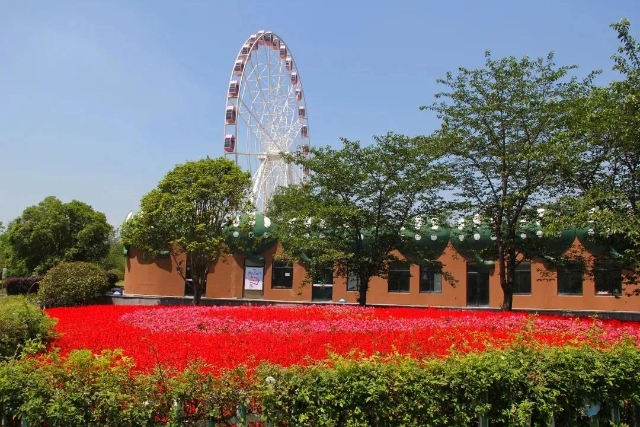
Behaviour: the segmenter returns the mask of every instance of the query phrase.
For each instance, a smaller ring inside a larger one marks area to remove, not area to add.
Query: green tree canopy
[[[487,51],[485,68],[471,70],[461,67],[457,75],[450,73],[438,81],[448,89],[436,95],[437,101],[430,106],[420,108],[434,110],[443,123],[431,141],[436,141],[445,155],[444,163],[455,179],[455,197],[462,214],[478,214],[486,221],[495,238],[495,257],[498,261],[501,285],[504,295],[502,308],[511,310],[515,270],[524,245],[518,231],[523,219],[535,219],[537,208],[553,199],[564,190],[561,172],[572,167],[577,160],[575,148],[567,134],[572,122],[571,108],[591,90],[591,75],[583,81],[568,76],[575,66],[555,66],[552,54],[538,59],[507,57],[495,61]]]
[[[421,139],[389,133],[374,137],[375,144],[365,146],[357,141],[342,140],[343,146],[338,149],[328,147],[312,148],[308,157],[304,152],[287,156],[287,160],[301,166],[309,172],[308,179],[301,185],[280,188],[274,195],[267,213],[278,225],[280,239],[287,255],[293,257],[304,257],[309,264],[309,274],[314,274],[337,262],[337,274],[342,277],[353,276],[359,279],[359,304],[366,305],[369,282],[373,276],[385,276],[390,262],[396,259],[392,254],[394,250],[416,253],[423,248],[411,248],[413,240],[402,237],[403,228],[412,220],[421,216],[428,218],[440,214],[441,202],[438,189],[442,188],[444,174],[441,166],[436,163],[437,155],[422,149]],[[425,261],[432,257],[424,256]]]
[[[212,159],[208,158],[197,161],[191,161],[178,165],[159,182],[157,187],[142,198],[140,212],[123,225],[121,236],[124,243],[129,244],[151,254],[166,251],[170,252],[180,274],[186,281],[186,270],[190,270],[194,288],[194,304],[199,303],[209,270],[228,249],[224,243],[224,230],[237,215],[249,211],[250,207],[248,196],[251,185],[251,178],[249,173],[243,171],[231,161],[223,158]],[[186,254],[186,264],[178,259],[181,254]]]
[[[633,268],[640,268],[640,43],[629,34],[630,22],[624,19],[611,26],[617,32],[620,43],[617,54],[613,55],[614,69],[620,73],[621,78],[604,87],[594,88],[575,111],[575,126],[572,134],[581,157],[576,167],[568,169],[565,177],[567,185],[572,186],[574,193],[569,197],[563,198],[553,208],[558,212],[555,223],[557,227],[566,227],[569,222],[581,226],[589,224],[596,228],[597,235],[593,238],[614,246],[620,253],[619,262]]]
[[[19,265],[23,264],[29,274],[42,274],[55,265],[63,261],[76,261],[99,262],[106,256],[109,248],[108,242],[112,227],[108,223],[104,214],[96,211],[90,206],[82,202],[74,200],[66,204],[53,196],[49,196],[37,205],[26,208],[21,215],[10,223],[6,232],[7,240],[10,247],[12,262]]]

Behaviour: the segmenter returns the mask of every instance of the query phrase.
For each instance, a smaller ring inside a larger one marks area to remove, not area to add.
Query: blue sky
[[[631,20],[632,33],[640,39],[640,2],[636,0],[440,1],[418,0],[366,2],[362,0],[287,1],[221,0],[36,1],[2,1],[0,25],[0,220],[6,224],[26,208],[53,194],[64,201],[80,200],[105,213],[110,223],[118,227],[129,210],[137,210],[140,198],[179,162],[223,155],[224,113],[228,80],[237,52],[248,36],[261,29],[274,31],[286,41],[296,60],[305,89],[311,138],[313,145],[335,144],[340,136],[370,142],[371,136],[391,131],[413,135],[430,133],[439,125],[431,113],[418,111],[419,106],[431,103],[439,88],[435,80],[460,66],[475,68],[484,66],[484,50],[491,50],[495,58],[509,55],[539,57],[555,50],[557,65],[579,64],[578,76],[602,68],[601,84],[616,78],[609,59],[619,44],[609,24],[625,17]]]

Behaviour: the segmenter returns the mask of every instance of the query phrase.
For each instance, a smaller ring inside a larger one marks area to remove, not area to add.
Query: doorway
[[[467,263],[467,306],[480,307],[489,305],[489,271],[487,267],[476,263]]]
[[[332,301],[333,295],[333,264],[329,264],[320,269],[313,279],[312,288],[312,301]]]
[[[246,258],[245,258],[244,263],[243,286],[243,298],[250,299],[262,299],[264,296],[264,269],[265,265],[264,261],[256,261]]]

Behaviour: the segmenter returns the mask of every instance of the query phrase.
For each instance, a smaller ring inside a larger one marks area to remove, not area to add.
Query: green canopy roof
[[[272,248],[278,242],[275,234],[276,228],[270,219],[263,214],[257,213],[255,214],[245,214],[235,219],[231,226],[225,230],[225,241],[233,252],[242,254],[255,261],[261,262],[265,261],[262,253]]]
[[[406,237],[406,239],[411,239],[411,245],[408,247],[417,246],[421,254],[413,254],[409,248],[407,251],[409,253],[402,253],[406,256],[423,258],[427,253],[432,258],[436,258],[442,255],[448,244],[450,237],[450,233],[448,229],[439,225],[437,219],[433,219],[426,221],[420,217],[415,217],[401,232],[402,236]]]

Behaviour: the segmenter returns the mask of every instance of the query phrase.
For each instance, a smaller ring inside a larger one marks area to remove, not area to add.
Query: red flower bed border
[[[590,340],[595,344],[607,345],[628,336],[640,342],[640,323],[555,316],[534,316],[524,313],[452,311],[448,310],[401,308],[368,308],[326,305],[320,306],[208,307],[181,306],[177,307],[100,305],[72,308],[58,308],[46,310],[49,315],[58,319],[57,331],[62,335],[52,344],[64,355],[74,349],[85,348],[97,353],[105,349],[123,349],[125,355],[132,357],[140,370],[147,371],[160,364],[183,370],[191,361],[202,361],[218,369],[245,365],[252,367],[264,360],[284,366],[309,364],[326,358],[330,352],[354,357],[393,353],[408,354],[418,358],[441,357],[454,351],[467,352],[509,346],[517,340],[533,345],[568,345]]]

